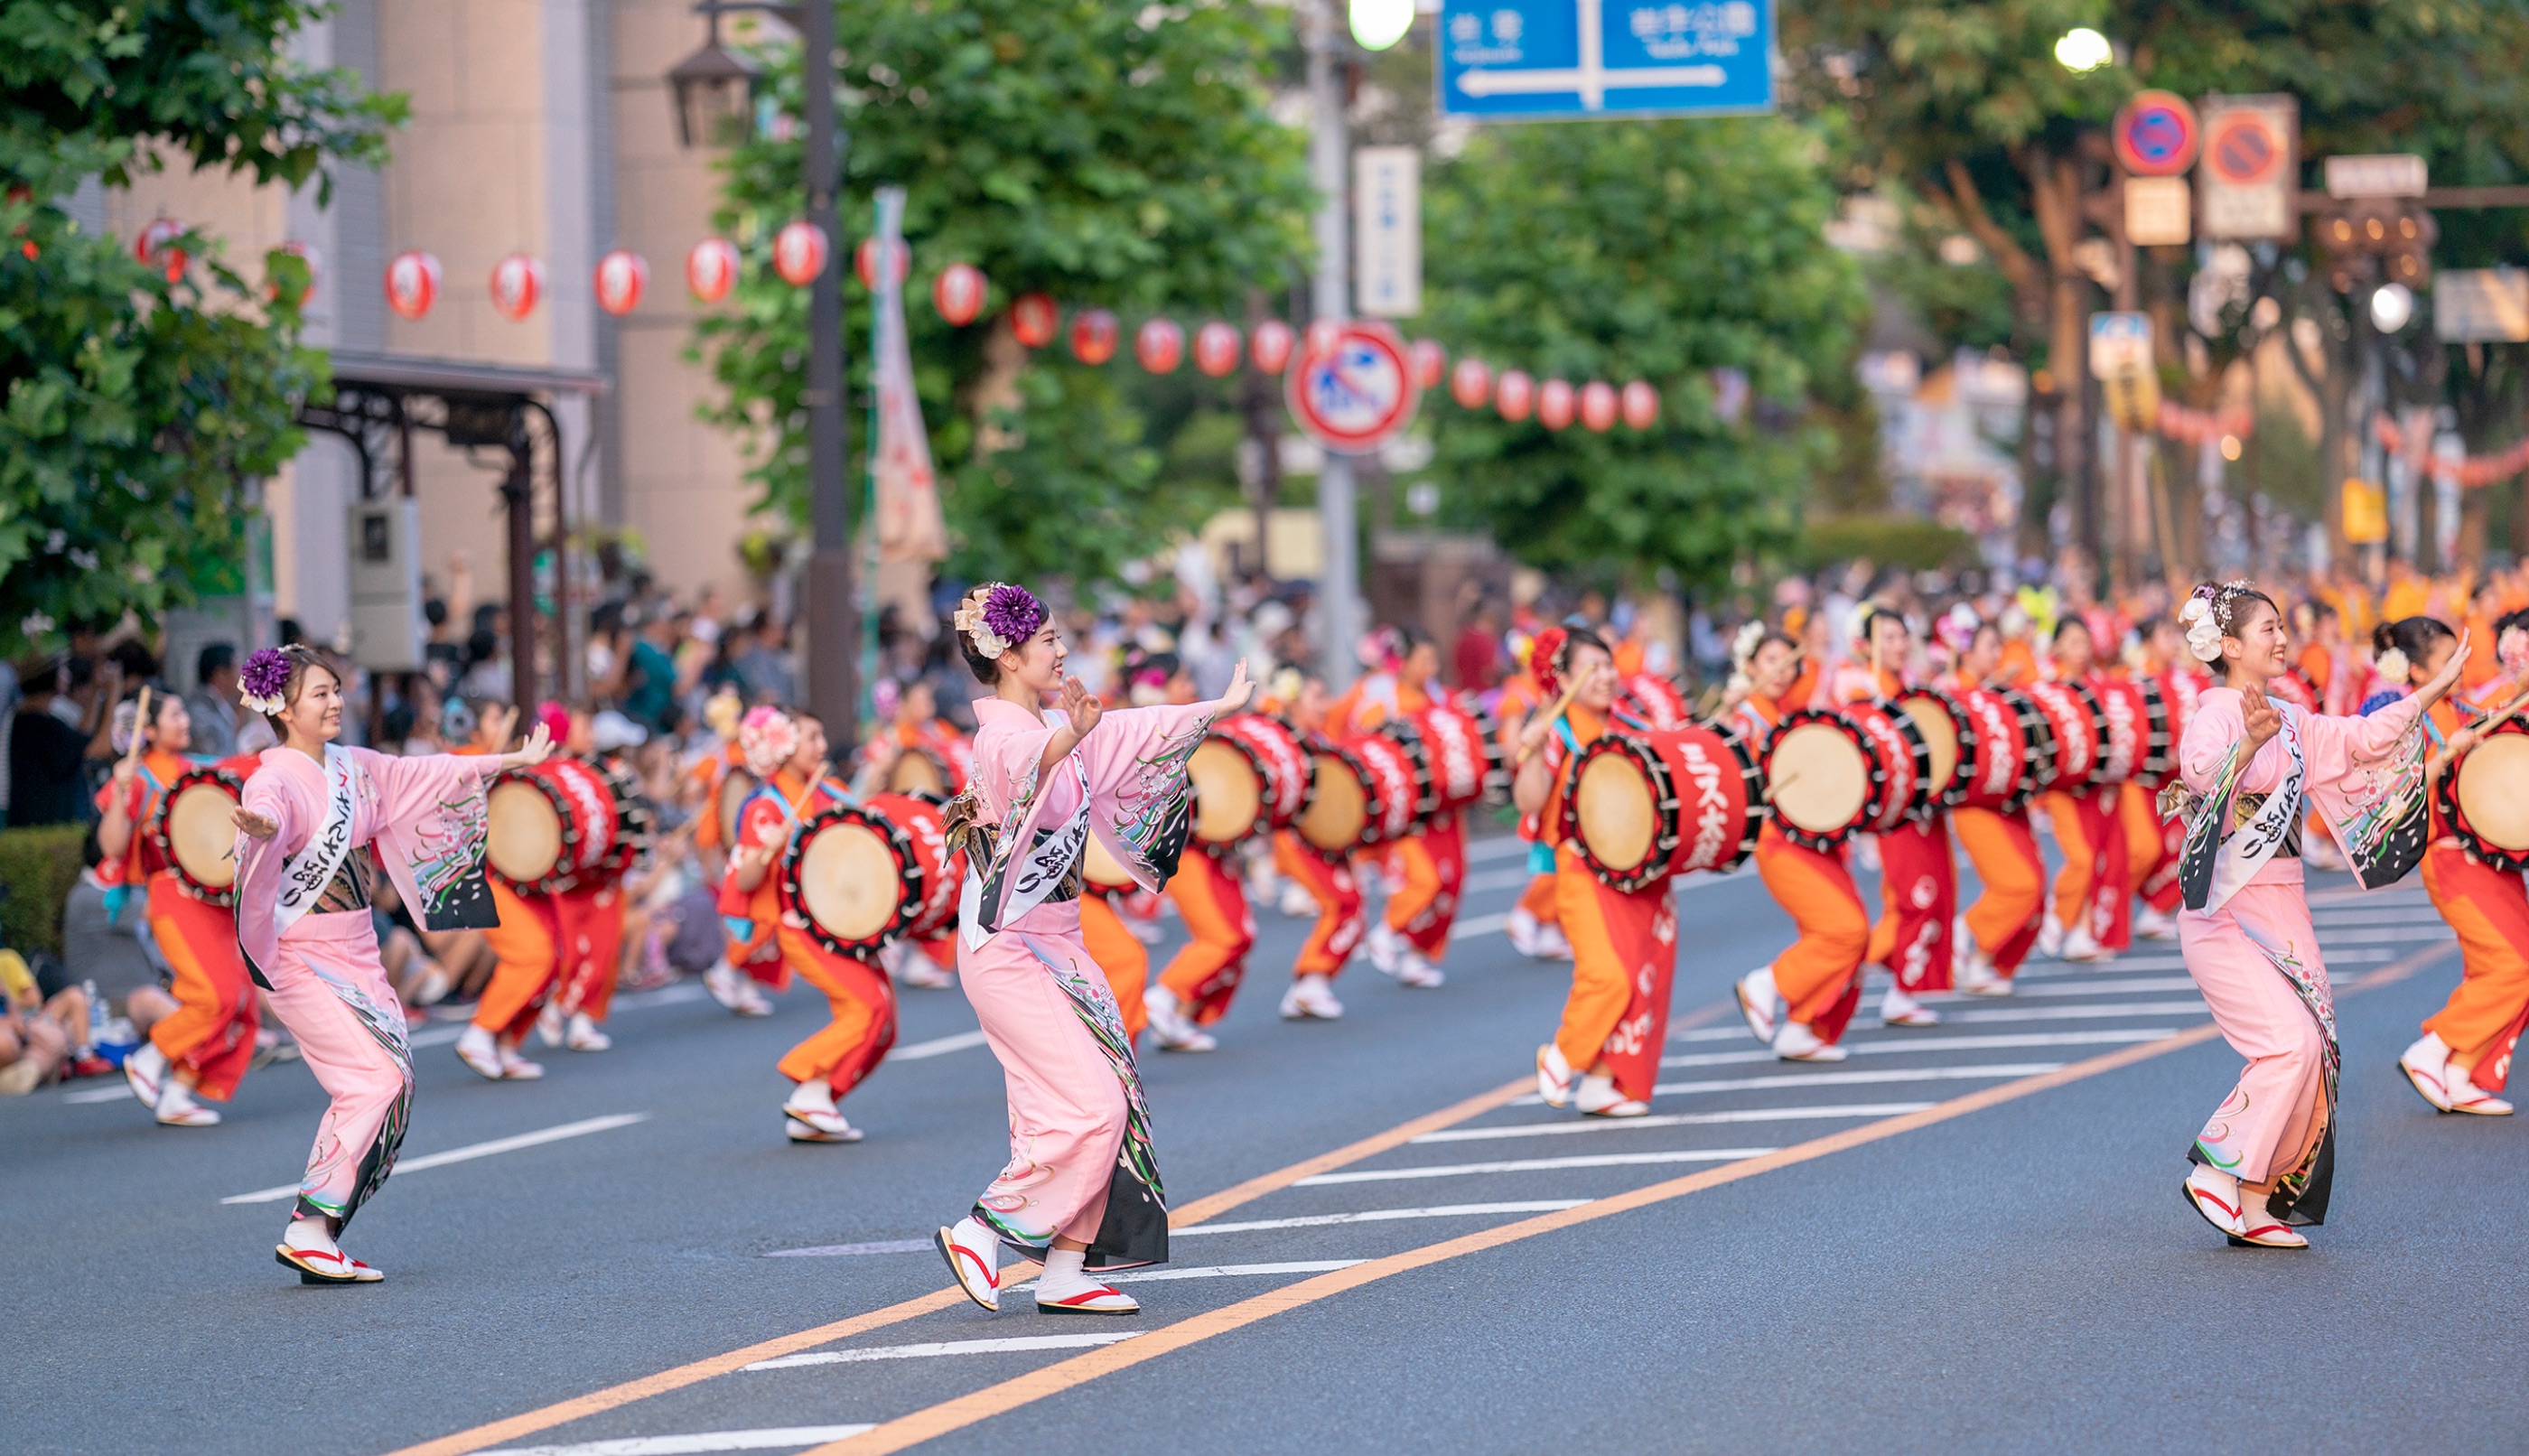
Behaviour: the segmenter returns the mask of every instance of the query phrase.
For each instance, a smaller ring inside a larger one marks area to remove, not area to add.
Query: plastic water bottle
[[[87,999],[88,1013],[87,1037],[84,1046],[78,1050],[84,1053],[104,1042],[108,1012],[107,1006],[93,980],[82,981],[83,992]]]

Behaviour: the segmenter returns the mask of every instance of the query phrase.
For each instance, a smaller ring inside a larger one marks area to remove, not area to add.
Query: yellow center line
[[[2206,1023],[2158,1041],[2137,1045],[1944,1102],[1925,1109],[1856,1127],[1764,1155],[1325,1273],[1188,1319],[880,1425],[859,1435],[814,1448],[802,1456],[870,1456],[901,1450],[1264,1320],[1397,1274],[1704,1191],[1936,1124],[2208,1042],[2221,1035],[2218,1026]],[[2348,996],[2402,980],[2456,946],[2444,943],[2358,977],[2343,989]]]

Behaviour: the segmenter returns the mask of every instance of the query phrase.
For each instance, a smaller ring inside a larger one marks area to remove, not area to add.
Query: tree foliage
[[[276,251],[251,280],[218,256],[215,242],[193,234],[178,242],[192,262],[176,276],[136,260],[117,239],[82,234],[56,202],[93,175],[112,185],[175,159],[296,187],[320,174],[329,160],[382,161],[385,131],[403,116],[399,98],[363,96],[350,73],[302,67],[287,58],[283,44],[323,8],[296,0],[0,0],[0,650],[52,645],[69,622],[152,614],[186,600],[196,568],[239,552],[242,480],[270,472],[296,451],[294,404],[325,377],[322,355],[299,348],[296,301],[309,280],[300,258]]]
[[[1140,9],[1092,0],[982,0],[957,6],[838,6],[838,111],[848,138],[840,210],[845,243],[867,235],[874,188],[906,188],[905,233],[913,255],[907,324],[960,575],[1102,580],[1200,517],[1210,500],[1167,486],[1129,381],[1131,330],[1141,315],[1164,309],[1238,315],[1248,287],[1276,284],[1302,246],[1310,199],[1298,135],[1270,118],[1263,80],[1285,20],[1248,3]],[[804,208],[796,127],[734,148],[718,219],[749,260],[732,309],[705,318],[697,339],[724,392],[708,416],[748,437],[765,505],[802,522],[807,512],[805,416],[797,402],[805,378],[807,295],[770,273],[771,234]],[[1007,331],[1008,301],[1041,291],[1072,307],[1107,306],[1124,312],[1118,358],[1098,369],[1077,364],[1062,342],[1030,357]],[[924,300],[940,269],[960,260],[982,268],[992,288],[984,319],[953,330]],[[868,295],[846,283],[846,353],[856,385],[867,387]],[[771,83],[781,114],[796,117],[801,77],[795,48],[774,48]]]
[[[1652,431],[1548,431],[1533,417],[1517,424],[1431,399],[1444,490],[1534,565],[1642,578],[1668,569],[1689,584],[1722,582],[1735,565],[1788,541],[1803,486],[1834,454],[1833,430],[1807,417],[1811,398],[1845,394],[1866,301],[1857,267],[1821,238],[1836,203],[1809,134],[1777,118],[1684,122],[1609,122],[1489,130],[1427,180],[1426,268],[1430,327],[1457,353],[1574,382],[1646,380],[1661,393],[1661,420]],[[1755,403],[1739,420],[1717,413],[1713,370],[1744,373]]]

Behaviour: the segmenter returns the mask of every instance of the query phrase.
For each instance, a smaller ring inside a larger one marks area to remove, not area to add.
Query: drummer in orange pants
[[[2177,937],[2176,915],[2181,896],[2178,867],[2183,841],[2183,821],[2159,813],[2155,789],[2136,776],[2121,786],[2119,806],[2120,823],[2126,842],[2127,873],[2141,906],[2134,911],[2130,933],[2137,938],[2168,941]],[[2163,616],[2140,627],[2139,657],[2130,670],[2137,679],[2148,677],[2156,684],[2168,715],[2170,732],[2175,738],[2189,714],[2181,714],[2177,699],[2181,693],[2190,697],[2208,683],[2197,678],[2179,660],[2184,640],[2174,620]]]
[[[1205,1052],[1216,1049],[1216,1041],[1203,1029],[1224,1016],[1244,975],[1257,931],[1237,864],[1235,847],[1189,842],[1164,890],[1184,921],[1190,938],[1145,995],[1145,1007],[1156,1044],[1165,1051]]]
[[[2037,941],[2047,884],[2042,855],[2024,805],[2008,808],[1962,805],[1951,811],[1953,830],[1982,888],[1977,899],[1961,913],[1954,929],[1953,985],[1962,993],[1986,996],[2010,996],[2016,972]],[[2002,679],[2004,639],[1996,623],[1978,623],[1959,661],[1956,685],[1962,692],[1983,688]]]
[[[1504,932],[1518,953],[1536,959],[1572,959],[1572,950],[1557,922],[1553,851],[1531,815],[1523,817],[1517,829],[1518,836],[1529,844],[1528,865],[1532,878],[1506,918]],[[1497,742],[1505,765],[1515,757],[1519,736],[1530,716],[1549,705],[1539,695],[1530,662],[1533,638],[1514,632],[1511,646],[1520,671],[1502,686],[1497,707]]]
[[[1446,979],[1438,964],[1444,958],[1464,877],[1465,849],[1462,812],[1451,808],[1419,825],[1395,844],[1387,859],[1394,887],[1380,921],[1371,926],[1365,948],[1373,965],[1408,988],[1436,990]],[[1396,718],[1426,712],[1437,699],[1438,649],[1426,636],[1409,629],[1400,634],[1408,646],[1396,674]],[[1377,727],[1373,720],[1355,723],[1355,731]]]
[[[2125,834],[2119,816],[2120,787],[2083,785],[2049,790],[2037,800],[2048,816],[2065,860],[2053,886],[2053,907],[2040,929],[2039,951],[2072,961],[2109,961],[2131,938],[2126,913],[2131,888]],[[2054,679],[2076,684],[2091,674],[2094,665],[2092,634],[2079,616],[2067,614],[2056,625],[2051,655]]]
[[[1952,985],[1953,928],[1958,896],[1948,809],[1935,800],[1922,814],[1879,835],[1883,911],[1871,932],[1864,961],[1886,967],[1892,979],[1880,1009],[1883,1024],[1898,1027],[1936,1026],[1940,1016],[1916,999],[1917,995],[1949,991]],[[1910,629],[1903,617],[1893,610],[1872,606],[1862,616],[1866,654],[1873,667],[1875,697],[1892,704],[1908,690],[1900,668],[1911,658]]]
[[[1284,881],[1302,892],[1316,908],[1315,924],[1294,964],[1294,981],[1278,1008],[1283,1019],[1339,1019],[1344,1010],[1331,986],[1367,931],[1362,891],[1348,856],[1321,852],[1295,828],[1278,831],[1272,836],[1273,862]],[[1328,707],[1323,681],[1312,676],[1301,679],[1285,709],[1285,721],[1299,736],[1304,749],[1314,748],[1320,740]]]
[[[1514,752],[1513,797],[1522,814],[1536,816],[1555,850],[1558,917],[1575,949],[1573,983],[1555,1038],[1537,1049],[1535,1063],[1540,1098],[1553,1106],[1575,1105],[1586,1115],[1620,1118],[1646,1114],[1666,1039],[1666,1026],[1676,948],[1675,899],[1665,879],[1630,893],[1599,884],[1560,834],[1561,808],[1582,751],[1604,734],[1614,703],[1616,678],[1607,645],[1592,632],[1550,628],[1539,635],[1534,652],[1541,686],[1558,694],[1564,679],[1581,684],[1562,718],[1532,720]]]
[[[1104,974],[1113,993],[1128,1039],[1136,1043],[1149,1024],[1144,989],[1149,976],[1148,947],[1124,925],[1114,901],[1116,894],[1131,890],[1129,881],[1121,891],[1092,883],[1086,887],[1079,900],[1082,936],[1086,948]]]

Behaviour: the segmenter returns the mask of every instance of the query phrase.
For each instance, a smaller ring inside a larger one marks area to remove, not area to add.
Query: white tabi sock
[[[294,1218],[286,1228],[283,1242],[292,1249],[306,1252],[340,1253],[339,1247],[327,1228],[327,1219],[321,1216]]]
[[[804,1110],[832,1113],[835,1109],[832,1084],[820,1077],[798,1084],[784,1105]]]
[[[1056,1301],[1104,1286],[1103,1281],[1087,1274],[1084,1267],[1086,1251],[1049,1247],[1044,1257],[1043,1269],[1036,1282],[1036,1294],[1040,1300]]]

